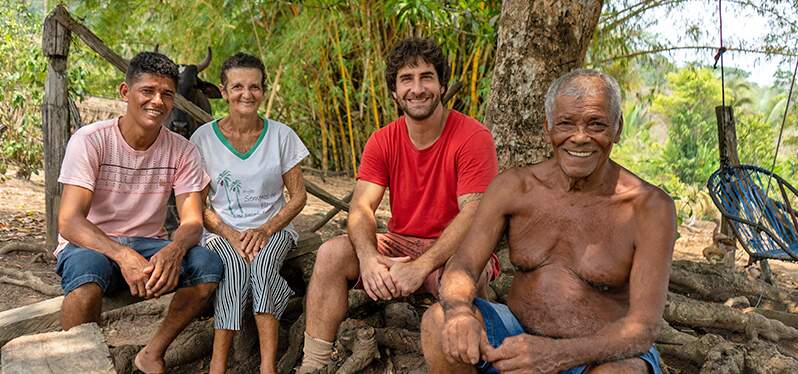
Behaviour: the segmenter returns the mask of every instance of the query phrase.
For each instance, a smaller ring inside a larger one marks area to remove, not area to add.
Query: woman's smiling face
[[[233,68],[226,71],[227,83],[222,88],[222,95],[229,105],[229,110],[231,115],[235,114],[246,115],[256,114],[264,97],[261,70],[254,68]]]

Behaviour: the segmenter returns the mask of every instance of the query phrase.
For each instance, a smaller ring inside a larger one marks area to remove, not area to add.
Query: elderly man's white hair
[[[596,95],[595,91],[596,87],[592,84],[585,82],[585,78],[599,78],[610,108],[610,119],[613,124],[617,125],[621,115],[621,94],[619,85],[615,79],[607,74],[596,70],[588,69],[577,69],[561,76],[550,85],[545,98],[545,111],[547,122],[550,129],[553,125],[553,110],[555,99],[559,96],[577,97],[578,98]]]

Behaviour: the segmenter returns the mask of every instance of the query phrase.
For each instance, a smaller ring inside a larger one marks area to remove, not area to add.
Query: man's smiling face
[[[148,130],[152,130],[158,128],[163,125],[168,118],[173,108],[176,86],[176,84],[172,78],[160,74],[142,73],[135,78],[132,83],[124,82],[120,85],[120,93],[127,103],[127,109],[126,114],[136,125]]]
[[[441,102],[441,96],[444,91],[434,66],[418,58],[415,63],[406,65],[399,69],[397,73],[396,88],[393,94],[394,98],[400,107],[407,116],[417,121],[422,121],[430,116]]]
[[[552,124],[547,123],[544,130],[553,148],[555,158],[563,171],[569,178],[584,178],[592,174],[608,161],[613,144],[619,139],[621,130],[621,119],[613,121],[607,94],[601,87],[601,83],[596,79],[590,79],[595,88],[587,91],[587,94],[579,96],[556,96],[552,110]]]

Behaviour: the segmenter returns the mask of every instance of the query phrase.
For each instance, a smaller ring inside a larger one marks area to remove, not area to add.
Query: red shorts
[[[428,250],[437,240],[437,238],[421,238],[409,236],[388,232],[388,233],[377,233],[377,251],[382,255],[389,257],[403,257],[408,256],[415,260]],[[442,266],[433,271],[427,276],[422,285],[415,293],[427,293],[431,294],[437,298],[444,267]],[[499,276],[501,270],[499,259],[495,254],[492,254],[484,270],[488,275],[491,282]],[[364,288],[359,277],[354,287],[360,289]]]

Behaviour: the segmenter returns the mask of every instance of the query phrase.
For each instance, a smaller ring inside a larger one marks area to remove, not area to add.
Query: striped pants
[[[279,273],[287,254],[295,246],[294,239],[288,231],[281,230],[270,237],[265,247],[259,251],[254,260],[250,263],[241,257],[225,239],[215,236],[206,242],[206,247],[217,253],[221,258],[224,265],[224,275],[216,292],[214,329],[240,330],[244,311],[250,292],[252,296],[252,304],[254,313],[269,313],[279,320],[286,307],[289,297],[294,294],[287,282]]]

